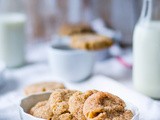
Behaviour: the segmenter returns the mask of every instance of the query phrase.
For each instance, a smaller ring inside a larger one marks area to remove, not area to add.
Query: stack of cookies
[[[43,101],[38,103],[30,109],[30,114],[36,117],[41,118],[48,120],[131,120],[133,116],[133,114],[131,110],[129,110],[125,109],[126,105],[124,101],[118,97],[109,93],[95,90],[91,90],[84,92],[77,91],[75,90],[61,89],[57,89],[52,92],[52,93],[47,101]]]
[[[68,24],[64,25],[60,28],[59,33],[62,36],[69,36],[71,39],[71,47],[76,49],[89,50],[99,50],[103,49],[108,48],[113,45],[113,40],[110,38],[106,36],[102,35],[96,34],[92,28],[88,25],[84,24]]]

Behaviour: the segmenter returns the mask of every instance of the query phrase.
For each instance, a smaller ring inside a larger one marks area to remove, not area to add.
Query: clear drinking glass
[[[25,29],[26,17],[23,10],[22,1],[20,0],[0,0],[0,61],[3,61],[6,65],[8,67],[18,67],[24,64],[25,62],[25,43],[26,39],[25,34]]]

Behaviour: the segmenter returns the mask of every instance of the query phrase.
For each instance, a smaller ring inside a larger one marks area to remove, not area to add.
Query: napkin
[[[102,75],[95,75],[88,79],[87,81],[78,83],[73,83],[65,81],[63,81],[67,87],[67,88],[81,90],[81,91],[85,91],[91,89],[95,89],[103,91],[106,91],[114,94],[117,95],[126,101],[131,103],[137,107],[139,111],[141,120],[160,120],[160,113],[159,115],[160,107],[160,101],[157,101],[143,95],[126,87],[114,80],[110,78],[106,77]],[[1,102],[0,109],[0,120],[20,120],[19,114],[18,111],[18,101],[23,97],[24,97],[22,93],[22,88],[20,88],[7,94],[1,95],[0,93],[0,104]],[[27,79],[27,83],[32,84],[30,83],[36,82],[40,82],[37,80],[47,80],[48,78],[48,81],[53,80],[53,78],[52,76],[48,74],[42,75],[38,74],[38,75],[33,77],[29,79]],[[21,84],[23,83],[21,80]]]

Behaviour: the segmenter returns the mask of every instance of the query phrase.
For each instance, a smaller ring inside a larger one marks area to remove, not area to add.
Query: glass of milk
[[[25,28],[26,18],[25,14],[17,8],[21,6],[17,4],[21,1],[15,0],[1,0],[0,3],[0,60],[4,62],[7,67],[18,67],[24,64],[25,62],[25,38],[26,40],[25,33]],[[15,5],[17,6],[14,6]]]
[[[156,99],[160,99],[160,0],[144,0],[143,2],[143,6],[141,15],[140,19],[135,28],[133,38],[133,48],[134,58],[133,77],[134,85],[137,90],[144,94]]]

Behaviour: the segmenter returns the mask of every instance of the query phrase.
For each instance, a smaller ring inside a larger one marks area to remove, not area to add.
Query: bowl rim
[[[29,99],[30,98],[34,96],[38,96],[47,94],[51,94],[53,92],[45,92],[41,93],[37,93],[30,95],[27,96],[23,98],[19,101],[19,106],[18,106],[20,114],[19,113],[21,119],[22,117],[21,115],[25,114],[26,115],[34,119],[35,118],[39,120],[46,120],[44,119],[33,116],[30,114],[24,111],[24,109],[21,105],[23,100]],[[23,120],[24,119],[22,119],[22,120]]]
[[[132,109],[127,109],[132,111],[132,114],[134,111],[134,115],[131,120],[133,120],[137,119],[137,116],[139,120],[139,111],[137,107],[131,103],[127,101],[124,100],[126,104],[126,108],[125,106],[126,109],[129,105]]]
[[[27,96],[20,100],[19,107],[19,112],[21,112],[20,115],[21,118],[21,115],[25,114],[26,115],[34,119],[36,118],[38,120],[46,120],[41,118],[35,117],[33,116],[28,113],[26,113],[21,105],[22,101],[30,98],[34,96],[38,96],[47,94],[51,94],[53,92],[44,92],[42,93],[37,93]],[[128,109],[132,111],[132,114],[134,111],[134,115],[132,119],[130,120],[135,120],[139,119],[139,111],[137,107],[133,104],[127,101],[125,101],[126,105],[126,109],[128,105],[129,106],[132,108]]]
[[[31,115],[25,112],[24,111],[22,107],[20,105],[19,108],[19,112],[21,113],[19,113],[21,120],[23,120],[23,117],[22,117],[25,113],[25,115],[31,117],[29,118],[35,119],[36,118],[38,120],[44,120],[46,119],[39,118]]]
[[[53,47],[53,45],[49,45],[48,50],[48,52],[53,53],[54,52],[56,54],[67,54],[68,56],[68,54],[72,55],[79,54],[93,54],[94,52],[95,51],[90,51],[78,49],[68,50],[58,49]],[[58,45],[57,44],[57,46],[58,46]]]
[[[72,48],[70,45],[70,37],[68,36],[60,36],[58,35],[54,37],[52,41],[51,41],[49,45],[50,51],[54,51],[63,53],[68,54],[74,54],[74,53],[78,54],[89,53],[93,53],[105,50],[108,50],[108,48],[103,49],[99,50],[89,50]],[[57,46],[63,46],[61,45],[69,47],[70,48],[72,49],[70,50],[66,50],[54,48]],[[62,42],[59,42],[60,41]]]

